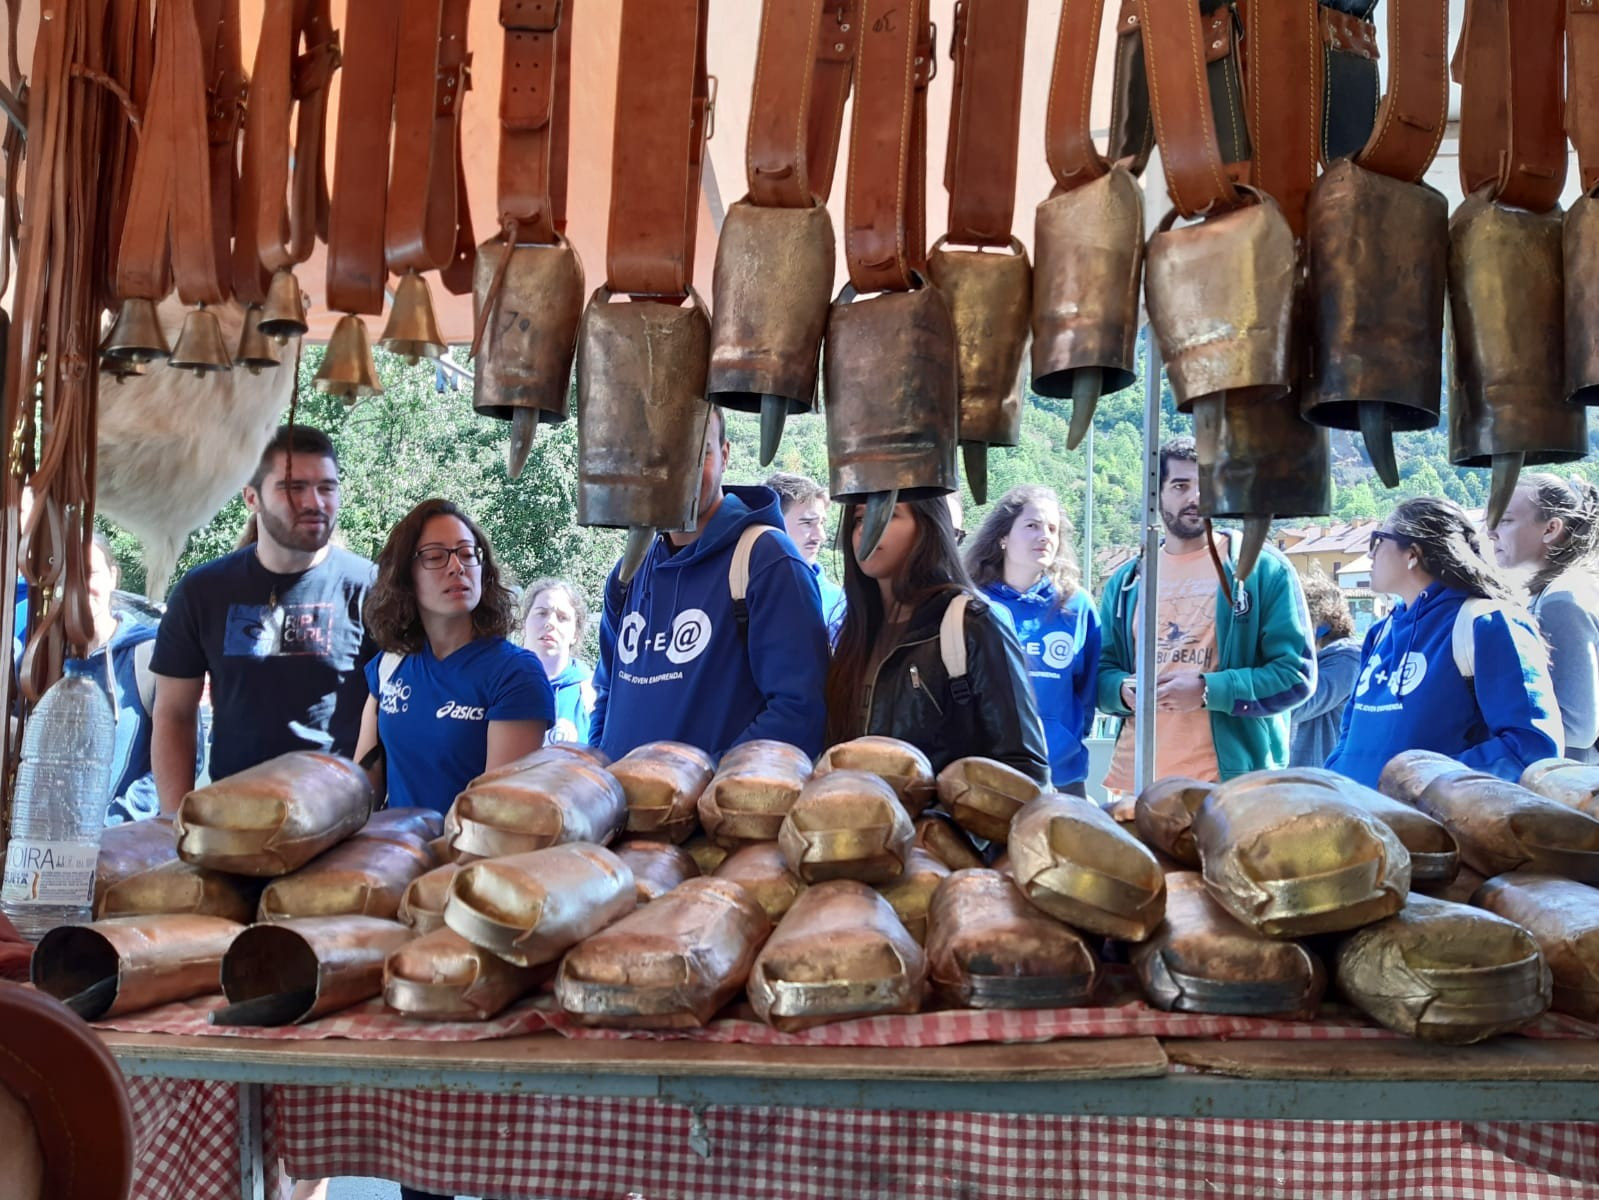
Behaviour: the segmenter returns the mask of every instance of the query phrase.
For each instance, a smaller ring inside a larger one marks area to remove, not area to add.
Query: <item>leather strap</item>
[[[1566,33],[1567,77],[1566,124],[1571,143],[1577,152],[1583,192],[1592,192],[1599,183],[1599,3],[1594,0],[1567,0]]]
[[[950,196],[948,241],[959,244],[996,246],[1010,244],[1014,211],[1023,65],[1027,26],[1027,0],[957,0],[950,49],[954,79],[945,179]]]
[[[204,50],[196,18],[195,0],[162,0],[155,17],[155,54],[150,90],[130,192],[117,271],[117,288],[120,296],[161,300],[170,290],[173,276],[183,304],[218,303],[223,297],[213,225],[206,87],[203,72]]]
[[[699,208],[701,171],[710,105],[706,60],[708,0],[623,0],[607,257],[607,287],[613,292],[681,301],[691,288]]]
[[[925,94],[933,69],[933,32],[924,0],[862,0],[862,33],[857,55],[845,221],[845,250],[850,281],[858,292],[907,291],[918,285],[914,275],[925,267]]]
[[[1371,136],[1354,161],[1367,169],[1408,182],[1420,182],[1439,148],[1447,118],[1449,87],[1447,60],[1448,24],[1448,0],[1389,0],[1388,17],[1390,73]]]
[[[499,116],[500,122],[498,202],[501,225],[514,244],[550,244],[565,227],[570,94],[570,61],[575,0],[501,0],[499,19],[505,34]]]
[[[1106,174],[1111,164],[1098,151],[1091,133],[1092,95],[1104,0],[1062,0],[1046,116],[1045,144],[1047,161],[1059,192],[1071,190]],[[1136,13],[1126,13],[1124,4],[1123,20],[1136,20]]]
[[[831,191],[842,129],[843,111],[850,87],[860,26],[857,0],[766,0],[763,8],[746,149],[747,177],[751,202],[764,207],[806,208],[826,201]]]
[[[149,0],[129,0],[114,8],[107,50],[107,70],[112,77],[128,81],[129,121],[144,111],[147,104],[153,60]],[[101,306],[114,311],[119,301],[116,286],[116,270],[135,163],[136,140],[126,125],[124,134],[112,142],[106,175],[111,191],[109,204],[105,211],[105,259],[99,282]],[[0,254],[6,255],[4,272],[0,272],[0,289],[9,285],[9,252],[19,219],[14,189],[19,173],[23,140],[8,122],[6,144],[5,233],[0,245]]]
[[[1296,236],[1304,236],[1308,199],[1318,173],[1324,96],[1324,54],[1316,0],[1253,0],[1245,10],[1247,55],[1247,121],[1253,150],[1251,180],[1278,202]]]
[[[346,44],[338,121],[333,202],[329,225],[327,291],[328,304],[334,311],[378,315],[383,311],[385,282],[384,239],[391,124],[401,0],[366,0],[347,8]]]
[[[1483,189],[1497,203],[1542,213],[1557,205],[1568,165],[1563,121],[1564,79],[1561,69],[1566,0],[1468,0],[1464,26],[1452,67],[1461,86],[1460,170],[1463,188],[1469,195]]]
[[[226,296],[233,292],[232,248],[239,188],[239,142],[249,81],[243,72],[239,0],[197,0],[196,6],[202,40],[209,38],[209,51],[205,57],[207,85],[207,132],[209,148],[213,243],[219,281]],[[247,291],[254,292],[251,282],[261,282],[261,297],[250,295],[244,299],[264,298],[264,280],[247,281]]]
[[[1244,201],[1225,170],[1211,115],[1204,34],[1208,19],[1201,16],[1193,0],[1138,0],[1151,109],[1170,196],[1178,212],[1186,218],[1234,209]]]

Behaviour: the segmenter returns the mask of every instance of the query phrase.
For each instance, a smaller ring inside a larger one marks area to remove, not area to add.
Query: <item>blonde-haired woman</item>
[[[1089,757],[1084,743],[1094,720],[1100,638],[1098,615],[1092,600],[1079,585],[1079,574],[1071,543],[1073,531],[1053,490],[1037,484],[1011,488],[988,514],[966,556],[968,572],[984,595],[1009,615],[1025,654],[1047,739],[1053,787],[1084,796]]]

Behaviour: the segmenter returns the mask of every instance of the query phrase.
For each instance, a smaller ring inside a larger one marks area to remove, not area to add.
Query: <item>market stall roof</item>
[[[583,0],[570,6],[574,28],[569,234],[586,266],[590,290],[603,282],[621,0]],[[697,287],[709,302],[717,229],[726,206],[745,193],[744,150],[761,10],[760,0],[710,0],[709,70],[717,77],[715,132],[705,160],[695,272]],[[471,10],[472,87],[466,101],[463,141],[474,225],[480,241],[495,228],[495,187],[502,36],[496,3],[480,0]],[[1030,4],[1014,232],[1026,245],[1031,243],[1034,206],[1049,194],[1052,182],[1044,157],[1044,120],[1060,3],[1038,0]],[[947,201],[941,185],[953,74],[947,54],[955,0],[930,0],[939,31],[939,72],[929,87],[928,202],[930,240],[942,232]],[[1094,93],[1093,123],[1101,135],[1109,120],[1114,32],[1120,5],[1106,4]],[[326,338],[334,322],[322,299],[325,258],[321,247],[298,276],[314,304],[312,338]],[[471,297],[451,297],[436,287],[435,303],[447,340],[471,339]],[[1453,126],[1427,179],[1455,204],[1461,199]],[[241,0],[247,69],[252,58],[264,0]],[[39,0],[23,0],[22,47],[26,69],[38,18]],[[843,226],[844,162],[842,153],[831,205],[836,229]],[[1166,206],[1163,190],[1156,173],[1149,219],[1158,220]],[[1450,0],[1452,44],[1463,18],[1464,0]],[[348,0],[332,0],[334,24],[342,29]],[[1379,11],[1379,48],[1386,55],[1385,8]],[[1578,195],[1574,160],[1566,200]],[[338,78],[332,96],[336,114]]]

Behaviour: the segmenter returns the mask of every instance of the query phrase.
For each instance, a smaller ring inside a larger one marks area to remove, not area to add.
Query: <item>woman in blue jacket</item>
[[[1091,599],[1079,586],[1079,573],[1072,547],[1072,526],[1062,513],[1056,492],[1046,486],[1026,485],[1010,489],[986,517],[966,558],[968,571],[983,594],[1009,615],[1027,658],[1029,674],[1045,730],[1054,788],[1084,796],[1089,757],[1084,743],[1094,720],[1100,640],[1098,613]]]
[[[534,654],[544,666],[555,696],[555,722],[546,736],[549,742],[588,743],[591,717],[596,696],[591,665],[577,657],[587,631],[588,609],[585,599],[573,585],[564,579],[548,577],[536,580],[525,589],[522,613],[523,646]]]
[[[1415,498],[1401,504],[1370,540],[1371,589],[1399,597],[1395,609],[1367,633],[1362,652],[1363,666],[1343,718],[1339,741],[1326,766],[1373,787],[1389,759],[1404,751],[1420,748],[1448,755],[1475,769],[1515,781],[1530,762],[1561,753],[1562,729],[1549,672],[1547,652],[1532,619],[1484,556],[1478,534],[1462,509],[1444,498]]]

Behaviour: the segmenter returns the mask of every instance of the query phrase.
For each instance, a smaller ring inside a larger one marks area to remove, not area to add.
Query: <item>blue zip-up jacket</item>
[[[549,742],[585,743],[589,741],[591,714],[595,699],[595,690],[592,682],[594,671],[587,663],[573,659],[560,672],[549,680],[555,697],[555,721],[545,739]]]
[[[1531,762],[1561,753],[1562,730],[1544,647],[1527,612],[1498,602],[1480,602],[1457,643],[1456,626],[1468,594],[1436,583],[1423,591],[1412,605],[1401,604],[1368,632],[1361,652],[1364,664],[1343,717],[1339,742],[1325,766],[1374,788],[1387,761],[1406,750],[1430,750],[1455,758],[1467,766],[1514,782]],[[1469,655],[1473,673],[1462,675],[1456,651]]]
[[[658,537],[628,587],[619,585],[615,568],[607,580],[590,740],[614,760],[645,742],[668,739],[696,745],[714,757],[742,742],[768,737],[793,744],[815,757],[821,751],[825,729],[824,687],[829,658],[829,641],[815,577],[786,535],[776,492],[764,487],[725,487],[723,501],[697,541],[673,553],[667,537]],[[742,634],[735,617],[729,583],[730,561],[742,530],[755,523],[774,527],[754,542],[746,601],[749,622]]]
[[[1030,676],[1046,736],[1053,786],[1059,788],[1086,780],[1089,754],[1084,743],[1094,720],[1101,638],[1098,615],[1092,600],[1079,588],[1061,604],[1056,604],[1057,589],[1047,576],[1023,593],[1000,580],[981,589],[1001,609],[1008,613],[1027,659]]]
[[[846,609],[845,594],[842,587],[827,578],[820,562],[808,564],[817,583],[823,615],[829,631],[830,638],[835,640],[842,625]]]

